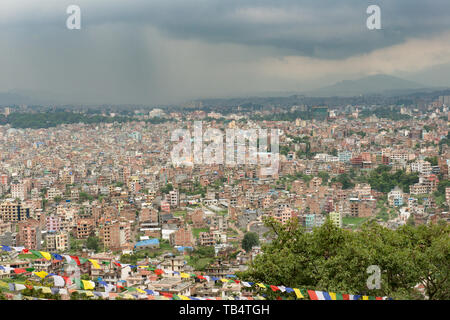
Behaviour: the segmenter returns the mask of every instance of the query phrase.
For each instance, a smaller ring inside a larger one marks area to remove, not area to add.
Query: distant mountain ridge
[[[203,101],[209,103],[216,101],[240,101],[240,103],[256,102],[261,103],[262,101],[276,103],[277,100],[288,100],[292,98],[301,99],[329,98],[328,101],[334,97],[345,98],[357,98],[382,95],[387,98],[399,96],[404,96],[416,94],[425,94],[437,91],[448,91],[450,87],[440,87],[430,86],[388,75],[378,74],[354,80],[343,80],[332,85],[317,89],[308,91],[277,91],[257,93],[218,98],[198,98],[193,101]],[[62,98],[58,98],[49,93],[30,91],[12,90],[8,92],[0,92],[0,106],[21,105],[84,105],[79,103],[73,103],[66,101]],[[96,104],[83,104],[86,105],[98,105]],[[107,105],[114,105],[114,103],[110,103]]]
[[[345,80],[338,82],[335,84],[318,89],[309,91],[304,93],[306,96],[319,97],[331,97],[333,96],[346,97],[376,94],[386,94],[393,93],[410,92],[421,89],[428,89],[430,88],[422,84],[388,75],[378,74],[379,75],[374,75],[355,80]]]

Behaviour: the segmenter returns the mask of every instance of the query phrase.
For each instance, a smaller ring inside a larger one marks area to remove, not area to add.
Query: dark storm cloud
[[[224,42],[260,46],[271,46],[292,54],[323,58],[340,58],[363,53],[400,43],[409,38],[428,36],[450,29],[450,1],[446,0],[427,1],[419,0],[320,0],[265,0],[261,1],[239,0],[190,0],[138,1],[129,0],[125,2],[110,2],[109,8],[104,8],[106,3],[91,3],[96,9],[92,16],[86,16],[86,23],[107,23],[111,21],[152,25],[172,37],[187,39],[198,39],[212,43]],[[366,28],[367,6],[374,4],[381,6],[382,30],[372,32]]]
[[[63,0],[55,2],[62,11],[68,4],[77,3],[82,7],[84,27],[102,24],[128,24],[151,25],[171,37],[186,39],[197,39],[212,43],[233,43],[258,46],[272,46],[286,53],[322,58],[340,58],[363,53],[400,43],[411,37],[420,37],[441,32],[450,28],[450,0],[435,0],[431,1],[417,0],[265,0],[258,1],[246,0],[155,0],[97,1],[91,0],[69,1]],[[382,26],[383,30],[371,31],[366,28],[367,7],[373,4],[381,6]],[[47,10],[41,10],[26,18],[31,22],[44,16],[47,22],[61,23],[62,17],[53,15]]]

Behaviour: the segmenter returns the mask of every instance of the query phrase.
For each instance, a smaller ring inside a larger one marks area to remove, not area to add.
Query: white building
[[[431,169],[432,171],[431,165],[429,162],[422,160],[418,160],[416,161],[411,163],[411,171],[414,172],[418,172],[421,174],[427,175],[431,174]]]

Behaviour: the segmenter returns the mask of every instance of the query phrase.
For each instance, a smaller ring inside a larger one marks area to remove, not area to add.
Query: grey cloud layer
[[[343,60],[371,53],[377,50],[401,44],[410,39],[421,38],[428,39],[450,29],[450,0],[420,0],[264,0],[260,1],[234,0],[1,0],[0,8],[0,92],[16,89],[24,89],[50,93],[58,101],[85,103],[167,103],[204,96],[223,96],[265,91],[306,90],[325,85],[322,80],[335,81],[345,72],[363,75],[368,70],[348,70],[349,62],[340,67]],[[369,31],[366,27],[366,7],[372,3],[381,6],[383,31]],[[65,28],[66,9],[69,4],[78,4],[82,10],[82,30],[70,31]],[[283,65],[286,56],[311,58],[306,59]],[[292,66],[297,68],[293,73]]]
[[[83,23],[85,28],[100,24],[116,24],[121,23],[153,26],[169,36],[184,39],[197,39],[213,43],[223,42],[250,45],[273,46],[284,52],[321,58],[341,58],[356,54],[366,53],[376,49],[403,42],[406,38],[426,36],[450,29],[450,1],[446,0],[425,1],[421,0],[319,0],[263,0],[259,1],[241,0],[148,0],[107,1],[81,0],[77,2],[83,10]],[[64,17],[61,12],[67,5],[78,1],[63,1],[45,0],[31,7],[16,5],[18,11],[15,21],[60,24]],[[365,23],[367,17],[366,8],[371,4],[377,4],[381,7],[383,31],[371,32],[366,28]]]

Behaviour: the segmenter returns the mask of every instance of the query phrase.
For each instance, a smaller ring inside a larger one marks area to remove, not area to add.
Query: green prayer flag
[[[39,258],[43,258],[43,257],[40,253],[39,251],[31,250],[29,251],[31,252],[36,256]]]
[[[80,258],[79,256],[80,263],[83,264],[87,262],[89,260],[81,257]]]

